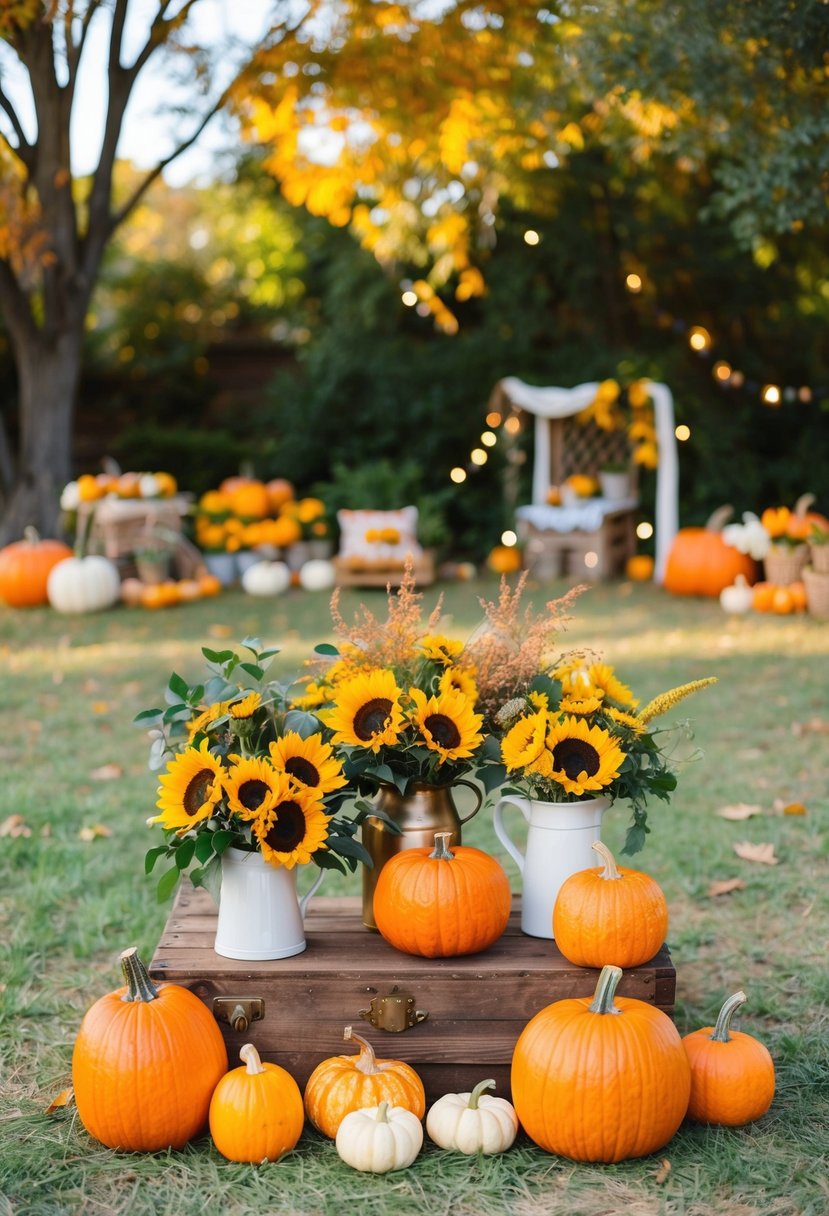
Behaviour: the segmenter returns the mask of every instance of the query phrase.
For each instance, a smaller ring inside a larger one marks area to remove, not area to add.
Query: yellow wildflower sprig
[[[640,722],[646,723],[666,712],[682,700],[700,690],[717,682],[717,677],[710,677],[693,681],[660,694],[650,701],[637,715]]]

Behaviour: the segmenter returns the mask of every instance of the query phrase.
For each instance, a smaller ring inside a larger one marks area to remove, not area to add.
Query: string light
[[[675,427],[675,436],[677,440],[683,442],[688,440],[691,435],[690,427],[685,424],[680,424]]]
[[[488,427],[493,428],[498,427],[502,421],[502,415],[497,411],[490,411],[486,416],[485,420]]]
[[[644,540],[650,539],[653,535],[654,530],[652,524],[647,521],[641,521],[636,528],[636,534],[639,539]]]
[[[540,236],[538,232],[532,229],[529,229],[524,232],[523,237],[526,244],[530,246],[537,246],[540,242]]]
[[[407,290],[402,293],[401,299],[403,304],[408,307],[413,307],[417,305],[418,301],[418,296],[413,290]]]
[[[765,384],[761,391],[761,399],[763,403],[769,406],[776,406],[780,405],[782,398],[780,387],[774,384]]]
[[[635,294],[642,290],[643,283],[641,277],[635,273],[629,273],[626,277],[625,284],[628,291]]]
[[[512,530],[505,530],[501,536],[501,543],[507,547],[514,547],[517,543],[517,534]]]
[[[599,559],[597,553],[593,551],[587,551],[584,556],[584,565],[588,568],[595,568],[598,564]]]
[[[467,472],[461,467],[454,467],[450,473],[451,480],[456,484],[461,484],[467,479]]]
[[[482,448],[474,448],[470,454],[470,458],[473,464],[480,466],[484,465],[487,461],[488,457],[488,453]]]
[[[715,378],[722,383],[728,383],[732,375],[732,369],[728,361],[720,360],[713,367],[712,372]]]
[[[703,352],[709,349],[711,345],[711,335],[703,326],[693,326],[689,333],[688,341],[692,349],[699,353]]]
[[[507,433],[511,435],[517,434],[520,429],[521,425],[520,419],[515,415],[511,415],[504,423],[504,428]]]
[[[491,431],[484,431],[481,435],[481,442],[487,447],[492,447],[496,445],[497,441],[497,436]]]

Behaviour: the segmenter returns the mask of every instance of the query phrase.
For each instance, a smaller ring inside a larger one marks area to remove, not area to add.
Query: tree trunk
[[[72,439],[75,399],[80,376],[82,331],[64,331],[55,342],[47,342],[39,332],[20,339],[15,344],[19,386],[20,439],[15,482],[6,502],[0,527],[0,545],[19,539],[26,525],[34,525],[43,536],[56,536],[61,491],[72,476]]]

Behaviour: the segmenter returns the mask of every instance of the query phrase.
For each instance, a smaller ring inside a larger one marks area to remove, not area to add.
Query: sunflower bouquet
[[[353,869],[369,857],[355,836],[362,818],[342,815],[347,780],[342,761],[332,745],[331,732],[316,715],[290,704],[290,685],[268,678],[268,669],[278,650],[264,647],[257,638],[245,638],[241,645],[247,654],[203,648],[207,678],[192,686],[174,672],[166,689],[167,707],[145,710],[135,721],[151,730],[150,768],[161,772],[156,814],[147,822],[164,830],[165,842],[147,851],[146,873],[162,858],[174,862],[158,882],[158,900],[167,899],[181,874],[187,871],[192,882],[216,890],[221,856],[228,847],[260,853],[268,864],[290,868],[312,862],[323,868]]]

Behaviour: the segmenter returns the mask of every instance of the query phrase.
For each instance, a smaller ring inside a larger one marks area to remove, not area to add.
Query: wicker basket
[[[829,574],[829,542],[821,544],[810,544],[810,557],[812,569],[818,573]]]
[[[809,554],[809,548],[805,543],[792,547],[778,546],[772,545],[764,560],[764,564],[766,581],[777,586],[786,586],[801,579],[803,568],[808,560]]]
[[[803,579],[805,586],[808,613],[819,618],[829,618],[829,572],[819,572],[808,566],[803,569]]]

